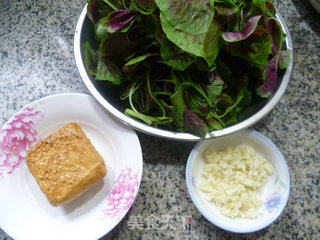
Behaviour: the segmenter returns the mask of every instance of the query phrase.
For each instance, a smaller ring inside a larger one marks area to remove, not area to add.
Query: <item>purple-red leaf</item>
[[[267,21],[266,25],[266,29],[268,33],[272,36],[272,51],[274,55],[276,55],[280,49],[282,44],[283,38],[283,34],[280,23],[278,21],[276,18],[269,18]]]
[[[205,135],[208,131],[208,127],[205,122],[201,119],[194,113],[191,111],[185,106],[183,116],[183,122],[186,127],[191,131],[196,133],[203,137],[205,136]]]
[[[98,0],[93,0],[89,1],[89,2],[87,6],[87,13],[89,18],[95,23],[97,23],[98,20],[102,17],[99,11],[99,9],[100,1]]]
[[[223,39],[227,42],[235,42],[247,39],[255,30],[261,17],[261,15],[257,16],[256,16],[249,19],[244,28],[242,32],[226,32],[222,34]]]
[[[145,11],[148,11],[152,9],[153,7],[154,9],[155,1],[153,0],[135,0],[136,5],[141,9]]]
[[[112,33],[119,31],[126,26],[132,21],[136,18],[136,13],[132,12],[129,10],[117,10],[112,12],[107,16],[107,17],[103,19],[103,22],[106,24],[108,33],[109,32]]]
[[[107,38],[106,38],[101,42],[100,46],[100,50],[103,56],[110,57],[119,57],[119,58],[128,56],[135,50],[139,47],[139,44],[133,42],[129,40],[128,39],[126,35],[122,33],[118,33],[116,34],[112,34]]]
[[[243,8],[245,9],[243,9],[241,14],[242,14],[243,21],[246,21],[249,13],[249,9],[246,5],[246,7]]]
[[[279,58],[275,57],[269,61],[267,66],[265,68],[265,79],[264,83],[260,86],[259,86],[257,90],[257,94],[262,97],[265,98],[269,97],[274,91],[277,83],[277,77],[278,63],[278,59]]]
[[[209,82],[211,83],[217,79],[217,77],[214,72],[211,72],[211,77],[210,75]]]
[[[274,16],[276,11],[274,6],[272,2],[270,2],[266,1],[265,3],[266,7],[268,10],[270,15],[273,16]]]

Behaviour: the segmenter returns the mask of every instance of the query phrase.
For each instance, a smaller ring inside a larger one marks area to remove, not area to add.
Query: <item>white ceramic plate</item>
[[[188,159],[186,171],[186,180],[189,193],[195,205],[202,215],[215,225],[228,231],[239,233],[246,233],[258,231],[268,226],[276,219],[277,219],[287,204],[290,190],[290,177],[287,165],[281,153],[278,149],[268,138],[257,132],[249,129],[227,136],[198,143],[192,151]],[[210,148],[216,151],[221,151],[230,146],[233,147],[242,144],[251,146],[257,151],[268,159],[274,167],[275,171],[273,175],[268,177],[266,182],[260,194],[262,201],[262,205],[259,210],[261,214],[258,218],[254,219],[232,218],[228,218],[221,214],[219,208],[206,200],[203,192],[199,190],[198,186],[202,180],[201,173],[204,166],[203,154],[206,149]]]
[[[56,239],[96,239],[104,235],[117,225],[129,210],[137,194],[141,179],[142,169],[142,154],[138,137],[134,131],[110,117],[91,96],[83,94],[58,94],[41,99],[32,103],[13,116],[0,130],[0,227],[15,239]],[[77,122],[105,160],[108,172],[106,177],[77,199],[64,206],[55,207],[51,206],[29,171],[24,160],[27,150],[38,141],[69,122]]]

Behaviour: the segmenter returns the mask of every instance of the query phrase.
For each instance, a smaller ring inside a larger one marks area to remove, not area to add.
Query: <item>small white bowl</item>
[[[227,231],[238,233],[248,233],[257,231],[266,227],[276,220],[282,212],[286,205],[289,197],[290,189],[290,177],[288,167],[279,149],[266,137],[254,130],[249,129],[230,135],[215,139],[206,140],[198,143],[189,155],[186,171],[186,182],[189,193],[193,202],[202,215],[213,224]],[[209,147],[216,151],[221,151],[228,147],[233,147],[242,144],[249,145],[269,160],[275,169],[275,173],[267,178],[267,180],[261,192],[262,205],[259,210],[261,214],[257,219],[232,218],[226,217],[220,213],[219,208],[205,199],[204,194],[198,187],[202,179],[201,174],[204,165],[204,161],[202,157],[204,151]]]

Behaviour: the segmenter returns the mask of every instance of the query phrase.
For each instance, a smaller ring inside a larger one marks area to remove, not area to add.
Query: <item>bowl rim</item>
[[[271,97],[266,105],[250,117],[232,126],[210,132],[204,138],[188,133],[175,132],[157,128],[149,126],[146,124],[127,116],[109,103],[95,87],[91,81],[85,68],[85,66],[81,56],[81,34],[84,21],[87,16],[87,3],[83,9],[77,22],[74,37],[74,56],[78,70],[82,79],[89,91],[98,102],[110,113],[116,118],[125,124],[139,131],[150,135],[164,137],[164,138],[187,141],[198,141],[204,139],[209,139],[224,136],[247,128],[255,124],[269,113],[276,105],[280,100],[284,93],[289,83],[293,68],[293,48],[292,39],[288,28],[282,16],[277,9],[276,16],[286,36],[285,41],[290,57],[289,64],[277,91]]]
[[[279,159],[283,164],[285,168],[286,174],[288,177],[288,190],[285,196],[285,202],[281,210],[272,220],[267,222],[262,226],[251,231],[242,231],[238,229],[232,228],[228,228],[216,221],[206,213],[201,205],[197,200],[195,196],[191,190],[191,181],[189,177],[190,173],[190,168],[192,161],[194,161],[193,155],[205,141],[198,142],[194,147],[190,153],[188,157],[185,174],[186,182],[188,193],[193,203],[197,209],[201,214],[203,216],[210,222],[216,226],[227,231],[237,233],[251,233],[259,231],[267,227],[273,223],[282,214],[288,203],[290,195],[291,187],[291,180],[289,168],[284,157],[281,152],[275,144],[268,138],[259,132],[249,128],[242,130],[243,133],[250,134],[259,138],[274,150],[280,158]]]

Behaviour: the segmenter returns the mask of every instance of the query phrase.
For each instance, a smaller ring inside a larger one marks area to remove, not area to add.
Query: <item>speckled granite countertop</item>
[[[139,194],[130,212],[117,228],[103,239],[250,239],[320,239],[320,197],[319,193],[320,163],[320,17],[307,1],[295,0],[276,0],[276,5],[286,21],[291,32],[294,44],[294,58],[295,66],[289,86],[283,98],[274,110],[263,120],[253,127],[268,137],[280,148],[290,168],[292,186],[289,202],[281,217],[266,229],[253,234],[239,235],[226,232],[210,224],[196,209],[188,195],[185,180],[185,167],[187,157],[194,144],[159,139],[138,133],[142,145],[144,158],[144,173]],[[70,92],[88,92],[78,73],[73,56],[73,36],[76,22],[86,1],[40,0],[7,0],[0,3],[0,125],[26,104],[45,96],[57,93]],[[178,225],[176,230],[140,229],[130,229],[132,220],[139,215],[143,221],[152,215],[159,218],[169,215],[176,218],[190,217],[192,221],[188,230]],[[0,229],[0,240],[12,239]]]

